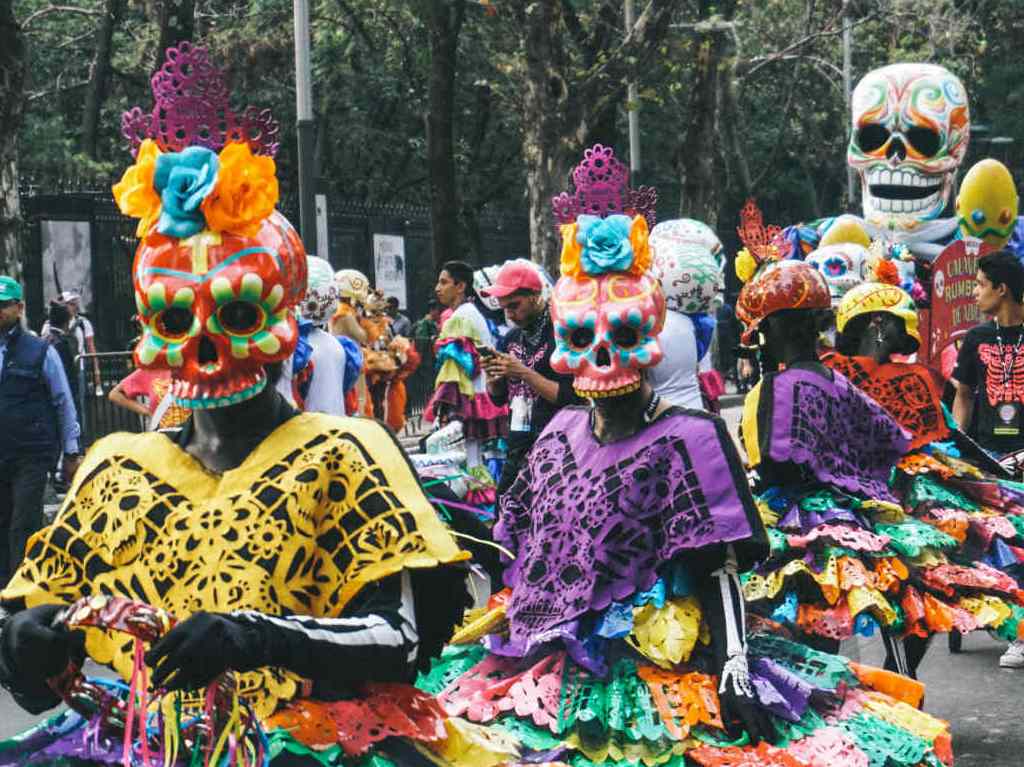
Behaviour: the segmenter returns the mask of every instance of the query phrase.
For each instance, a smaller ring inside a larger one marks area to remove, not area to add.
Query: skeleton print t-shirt
[[[1024,449],[1024,326],[996,327],[995,321],[989,321],[970,330],[965,337],[952,378],[975,389],[975,409],[969,433],[985,448],[1002,454]]]

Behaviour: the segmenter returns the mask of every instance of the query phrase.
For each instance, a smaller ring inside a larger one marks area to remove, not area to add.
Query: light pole
[[[296,96],[300,217],[300,232],[307,253],[314,256],[317,252],[317,227],[314,194],[314,137],[315,125],[313,120],[310,51],[310,29],[308,0],[293,0]]]
[[[844,114],[848,128],[852,123],[852,63],[851,40],[851,26],[849,0],[843,0],[842,11],[842,47],[843,69],[843,87],[845,102]],[[848,167],[847,172],[847,188],[848,206],[852,209],[855,199],[856,181],[855,174],[852,168]]]
[[[631,78],[627,84],[628,120],[629,151],[631,178],[633,187],[638,185],[637,175],[641,170],[641,157],[639,127],[639,100],[638,87],[635,79]],[[635,22],[634,0],[624,0],[624,12],[626,32],[627,36],[632,32]]]

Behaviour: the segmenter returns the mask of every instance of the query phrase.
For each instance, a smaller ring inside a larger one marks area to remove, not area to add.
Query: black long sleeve
[[[254,611],[236,611],[229,614],[232,619],[257,629],[265,648],[263,652],[265,665],[281,666],[310,679],[336,685],[364,681],[409,681],[415,672],[419,646],[410,573],[404,572],[366,586],[340,618],[320,618],[302,615],[272,616]]]

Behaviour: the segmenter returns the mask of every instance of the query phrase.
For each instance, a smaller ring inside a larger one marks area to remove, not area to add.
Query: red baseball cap
[[[498,298],[507,296],[519,290],[525,290],[539,292],[543,291],[543,285],[537,269],[529,263],[521,260],[514,260],[504,264],[498,273],[492,286],[479,290],[480,294],[486,297],[493,297]]]

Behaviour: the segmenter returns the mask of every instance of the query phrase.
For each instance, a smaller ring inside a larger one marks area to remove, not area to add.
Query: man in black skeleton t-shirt
[[[970,434],[986,449],[1001,455],[1024,449],[1024,267],[1014,254],[998,250],[979,259],[974,295],[980,311],[992,319],[970,330],[960,350],[952,377],[957,392],[953,408],[954,417],[961,429]]]

